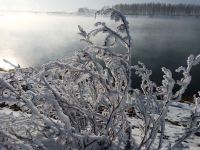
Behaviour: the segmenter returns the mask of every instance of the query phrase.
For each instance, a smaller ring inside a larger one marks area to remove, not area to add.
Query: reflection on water
[[[9,15],[0,16],[0,53],[1,51],[0,57],[1,61],[3,58],[7,59],[11,58],[15,58],[20,65],[24,67],[31,66],[35,66],[41,64],[50,60],[62,57],[64,53],[64,55],[72,55],[77,48],[82,48],[79,41],[79,37],[76,33],[78,32],[77,28],[78,24],[83,24],[87,23],[91,25],[94,20],[95,19],[79,17],[61,16],[36,15],[32,14],[7,14]],[[3,67],[1,62],[0,67]]]
[[[6,68],[5,64],[2,61],[3,58],[10,60],[13,64],[19,63],[22,67],[35,66],[46,62],[50,60],[72,55],[77,50],[83,48],[83,44],[80,44],[77,25],[81,25],[87,29],[92,28],[95,21],[95,18],[86,17],[64,16],[53,16],[41,14],[7,14],[0,16],[0,67]],[[173,70],[177,68],[178,66],[186,64],[186,59],[189,54],[196,54],[200,53],[200,20],[197,18],[159,18],[137,17],[129,17],[128,19],[130,23],[131,34],[134,42],[133,49],[133,62],[142,61],[150,68],[152,69],[154,74],[151,78],[155,81],[160,82],[162,73],[160,67],[165,66]],[[199,89],[200,78],[199,80],[200,72],[200,68],[199,66],[193,69],[193,81],[192,85],[188,91],[189,94],[195,92],[194,89]],[[138,85],[139,81],[135,79],[135,85]],[[179,77],[176,73],[174,76]]]

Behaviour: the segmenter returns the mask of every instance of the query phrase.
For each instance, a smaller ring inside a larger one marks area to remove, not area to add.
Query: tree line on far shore
[[[118,4],[112,7],[127,15],[143,15],[152,16],[156,15],[173,16],[200,16],[200,5],[182,4],[171,4],[153,3],[146,3],[142,4]]]

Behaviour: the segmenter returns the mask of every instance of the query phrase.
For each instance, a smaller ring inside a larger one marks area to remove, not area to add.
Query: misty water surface
[[[80,44],[77,25],[81,24],[84,28],[88,29],[92,28],[95,21],[95,19],[91,17],[61,16],[40,14],[4,14],[0,16],[0,68],[6,66],[2,61],[3,58],[10,60],[11,62],[20,64],[22,67],[37,66],[50,60],[61,58],[65,56],[70,57],[77,50],[83,48],[84,44]],[[152,79],[157,82],[160,82],[162,73],[160,67],[164,66],[173,70],[174,70],[181,65],[186,65],[186,59],[189,54],[196,54],[200,53],[200,18],[183,18],[181,17],[166,18],[133,17],[128,17],[130,24],[130,28],[133,39],[133,62],[136,64],[139,60],[145,63],[149,68],[153,70],[153,74]],[[192,85],[188,91],[189,94],[196,92],[200,89],[200,66],[193,69],[193,80]],[[137,79],[134,85],[138,85],[139,81]],[[177,77],[177,73],[173,76]]]

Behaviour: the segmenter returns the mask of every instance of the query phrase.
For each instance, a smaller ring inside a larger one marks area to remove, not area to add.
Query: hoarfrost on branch
[[[82,41],[86,42],[86,47],[78,52],[73,58],[54,61],[42,65],[41,69],[29,68],[21,68],[17,65],[13,71],[0,73],[0,103],[4,103],[10,105],[16,104],[21,110],[21,117],[16,117],[12,114],[7,116],[1,115],[0,120],[1,124],[0,131],[0,146],[5,149],[48,149],[46,141],[53,141],[65,149],[79,149],[90,150],[107,149],[111,150],[118,149],[135,149],[139,150],[146,149],[174,149],[183,147],[182,142],[194,133],[200,130],[199,122],[200,114],[199,108],[200,100],[199,96],[194,96],[195,105],[191,111],[191,115],[189,123],[185,130],[186,131],[177,137],[177,141],[173,143],[164,144],[163,138],[166,131],[166,118],[169,107],[173,102],[179,102],[192,79],[190,72],[193,67],[200,63],[200,55],[196,56],[189,56],[186,67],[180,67],[176,71],[183,74],[183,78],[178,81],[172,78],[172,73],[169,69],[162,67],[163,77],[162,85],[158,86],[150,79],[152,72],[143,63],[139,62],[138,65],[133,66],[131,62],[132,58],[132,42],[129,30],[129,24],[125,16],[115,9],[110,8],[101,10],[96,13],[96,17],[100,15],[110,16],[111,20],[115,21],[117,25],[115,29],[110,28],[105,22],[99,22],[95,23],[95,29],[87,32],[80,26],[78,26]],[[140,120],[139,126],[141,133],[139,142],[132,132],[132,125],[126,111],[131,109],[134,110],[136,118]],[[130,86],[135,83],[131,79],[133,71],[142,79],[141,85],[138,89],[134,89]],[[97,44],[91,39],[98,34],[106,34],[103,46]],[[128,51],[123,54],[118,53],[113,50],[119,43]],[[176,84],[181,87],[175,93],[173,90]]]

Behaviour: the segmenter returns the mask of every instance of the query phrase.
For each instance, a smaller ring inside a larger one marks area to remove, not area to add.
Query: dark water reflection
[[[2,58],[13,59],[24,67],[31,66],[36,66],[53,59],[57,59],[66,56],[71,56],[77,50],[83,48],[83,44],[80,43],[79,39],[77,25],[81,25],[87,29],[92,28],[95,21],[94,18],[85,17],[63,16],[34,15],[26,14],[16,15],[10,14],[1,16],[0,17],[1,22],[0,27],[0,68],[2,63]],[[152,79],[159,84],[161,80],[162,73],[160,68],[164,66],[172,70],[174,70],[182,65],[186,65],[186,59],[191,54],[196,54],[200,53],[200,18],[159,18],[137,17],[128,17],[130,24],[130,28],[133,39],[133,63],[136,64],[138,60],[144,62],[153,72]],[[196,66],[192,71],[193,78],[192,83],[187,91],[188,96],[200,90],[200,66]],[[134,83],[135,88],[139,86],[139,80],[137,79]],[[173,77],[180,77],[176,72]]]
[[[134,40],[134,57],[133,62],[137,64],[137,61],[141,61],[145,63],[149,68],[153,70],[152,79],[158,83],[161,83],[161,79],[162,73],[160,68],[164,66],[174,71],[176,69],[183,64],[185,67],[187,58],[191,54],[196,54],[194,55],[200,54],[200,20],[196,18],[134,18],[133,21],[133,25],[131,29]],[[192,83],[189,87],[186,94],[188,97],[200,90],[200,66],[193,67],[192,74],[193,76]],[[180,75],[174,72],[173,76],[180,79]],[[139,85],[137,79],[135,85]]]

